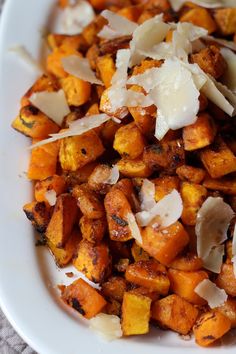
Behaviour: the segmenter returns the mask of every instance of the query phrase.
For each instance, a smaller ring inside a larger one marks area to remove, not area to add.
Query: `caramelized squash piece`
[[[233,264],[228,264],[224,263],[222,266],[221,271],[217,278],[217,284],[219,287],[224,289],[228,295],[235,296],[236,296],[236,278],[234,274]]]
[[[107,227],[105,218],[95,219],[90,219],[85,216],[82,216],[79,222],[80,229],[82,234],[82,237],[88,241],[96,244],[100,242],[103,238]]]
[[[216,31],[217,27],[217,26],[214,20],[207,9],[199,7],[197,7],[191,9],[181,16],[180,19],[181,22],[190,22],[195,25],[201,27],[205,28],[208,32],[208,34],[210,34]]]
[[[155,184],[155,198],[156,202],[160,201],[163,197],[171,193],[174,189],[179,190],[179,188],[180,182],[178,177],[176,176],[165,176],[157,178],[156,178],[151,181]]]
[[[214,18],[220,31],[223,35],[230,35],[236,33],[236,9],[234,8],[224,8],[220,9],[216,9],[214,13]]]
[[[231,328],[236,328],[236,299],[232,298],[228,298],[225,303],[221,306],[217,308],[217,311],[221,312],[222,314],[228,318],[231,322]]]
[[[117,166],[118,167],[120,172],[123,176],[132,178],[133,177],[138,177],[145,178],[149,177],[152,173],[152,171],[149,166],[143,159],[143,157],[139,157],[135,159],[133,159],[123,158],[118,161]]]
[[[106,282],[102,284],[102,288],[101,291],[104,297],[106,298],[113,299],[119,302],[122,302],[124,294],[127,288],[127,283],[125,279],[121,277],[117,276],[111,276]]]
[[[78,205],[83,215],[87,217],[89,219],[100,219],[104,217],[104,209],[103,205],[99,199],[96,194],[89,189],[87,184],[81,184],[83,185],[78,185],[73,188],[73,193],[72,191],[73,196],[77,199]]]
[[[52,175],[44,180],[36,182],[34,190],[34,193],[36,201],[48,203],[48,199],[46,197],[46,193],[51,190],[55,191],[56,195],[57,196],[65,192],[66,187],[65,178],[62,176],[56,175]]]
[[[23,210],[26,215],[26,216],[31,222],[34,227],[39,233],[43,233],[45,232],[50,220],[51,214],[51,210],[49,206],[44,202],[39,202],[35,201],[24,205]]]
[[[176,172],[178,176],[181,180],[199,184],[202,182],[206,174],[206,173],[202,168],[198,168],[191,166],[186,165],[182,165],[176,169]]]

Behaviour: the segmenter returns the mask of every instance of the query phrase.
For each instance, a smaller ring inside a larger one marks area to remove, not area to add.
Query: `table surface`
[[[10,324],[3,313],[0,308],[0,353],[3,354],[36,354],[21,338],[15,331]],[[0,12],[1,12],[3,4],[5,0],[0,0]]]

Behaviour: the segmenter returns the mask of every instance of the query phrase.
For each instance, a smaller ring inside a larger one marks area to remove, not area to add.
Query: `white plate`
[[[158,352],[162,354],[173,353],[179,354],[192,352],[197,353],[204,353],[212,351],[196,347],[193,341],[183,341],[176,334],[152,329],[149,335],[115,341],[110,343],[104,342],[99,339],[89,330],[87,321],[81,319],[75,314],[67,311],[59,299],[56,283],[71,282],[65,275],[66,270],[61,271],[56,268],[50,255],[45,249],[35,248],[34,234],[31,227],[22,212],[22,205],[32,199],[31,185],[26,179],[24,172],[27,168],[28,153],[26,149],[29,143],[27,139],[10,128],[10,123],[16,114],[19,107],[19,99],[36,77],[23,62],[7,50],[15,44],[23,44],[36,58],[40,56],[40,44],[42,28],[49,22],[55,0],[8,0],[1,21],[0,54],[0,115],[1,119],[0,136],[0,258],[0,304],[11,323],[22,337],[38,352],[44,354],[65,354],[90,353],[118,354],[124,351],[130,354],[140,354],[146,353],[153,354]],[[235,353],[235,337],[229,336],[231,344],[211,349],[220,353]]]

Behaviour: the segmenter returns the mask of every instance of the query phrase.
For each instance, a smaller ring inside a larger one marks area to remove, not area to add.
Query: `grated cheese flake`
[[[212,249],[222,244],[227,238],[227,232],[230,222],[234,215],[232,208],[219,197],[208,197],[204,202],[198,212],[197,217],[195,229],[196,234],[197,238],[197,251],[199,258],[206,259],[209,255]]]
[[[128,69],[130,57],[131,53],[129,49],[121,49],[117,51],[116,60],[116,71],[113,76],[111,82],[113,86],[125,87],[128,76]]]
[[[90,329],[91,329],[99,336],[103,339],[107,341],[111,341],[119,338],[122,337],[122,331],[121,326],[120,319],[118,316],[114,315],[110,315],[103,313],[101,313],[90,319]]]
[[[203,264],[204,268],[218,274],[220,273],[222,264],[223,263],[224,249],[224,245],[219,245],[219,246],[212,248],[208,256],[203,259]]]
[[[145,210],[147,211],[151,209],[155,206],[156,202],[155,201],[155,184],[148,180],[149,179],[144,179],[139,195],[139,196],[141,203],[141,210]]]
[[[56,203],[57,198],[56,191],[52,189],[45,192],[45,197],[48,202],[50,206],[54,206]]]
[[[208,279],[204,279],[203,281],[198,284],[194,290],[196,294],[197,294],[202,298],[208,302],[209,307],[213,309],[214,308],[221,306],[227,301],[228,296],[225,291],[224,289],[221,289],[217,287],[215,283],[214,283]]]
[[[140,230],[135,218],[135,217],[132,213],[128,213],[126,216],[126,221],[127,219],[128,225],[129,227],[133,238],[140,244],[142,244],[142,238]]]
[[[118,165],[114,165],[111,169],[109,177],[103,182],[110,185],[113,185],[117,183],[119,179],[119,170],[117,166]]]
[[[97,79],[96,75],[95,74],[90,67],[90,66],[89,62],[87,58],[82,58],[78,56],[74,55],[73,55],[62,58],[61,60],[63,68],[67,73],[76,77],[82,80],[89,82],[93,84],[104,85],[101,80]]]
[[[43,69],[42,65],[38,64],[40,63],[36,61],[26,48],[22,45],[17,45],[10,48],[9,47],[9,52],[15,53],[21,60],[27,64],[29,68],[33,69],[36,73],[38,75],[42,74],[44,70]]]
[[[64,117],[70,113],[70,109],[67,102],[64,91],[62,89],[56,92],[50,92],[46,91],[38,92],[32,94],[29,99],[31,103],[50,118],[59,125],[61,126],[61,125],[63,121]]]
[[[108,25],[105,25],[102,30],[98,33],[98,36],[105,39],[112,39],[119,38],[119,37],[131,35],[138,26],[136,23],[129,20],[124,17],[117,14],[109,10],[103,10],[101,14],[104,18],[108,20]]]
[[[209,43],[213,42],[217,43],[224,47],[228,48],[234,51],[236,51],[236,44],[235,42],[220,38],[213,37],[213,36],[208,35],[203,37],[204,41],[211,42]]]
[[[221,48],[221,53],[225,60],[227,64],[227,68],[221,80],[231,91],[236,92],[236,55],[234,52],[227,48]]]
[[[137,221],[140,226],[146,226],[150,224],[155,217],[160,217],[160,222],[162,227],[168,227],[179,219],[182,213],[183,209],[183,205],[181,197],[178,191],[174,189],[172,192],[165,196],[158,202],[148,211],[145,210],[137,213],[136,216]]]

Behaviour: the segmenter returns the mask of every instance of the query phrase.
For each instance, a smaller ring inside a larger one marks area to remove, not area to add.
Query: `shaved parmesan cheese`
[[[211,8],[228,7],[236,7],[235,4],[235,0],[191,0],[191,2],[197,5],[207,8]],[[174,10],[175,11],[179,11],[181,8],[186,2],[186,0],[169,0],[171,5]]]
[[[220,273],[222,264],[223,263],[224,249],[224,245],[222,245],[212,248],[209,254],[206,258],[203,259],[203,264],[204,268],[209,270],[215,273]]]
[[[227,68],[221,80],[231,91],[236,92],[236,54],[232,51],[229,49],[225,48],[221,48],[221,53],[225,60],[227,64]]]
[[[125,87],[128,76],[128,69],[130,57],[131,53],[129,49],[122,49],[117,51],[116,62],[116,67],[117,69],[115,73],[112,78],[111,82],[113,86]]]
[[[196,117],[199,110],[199,92],[194,83],[191,72],[180,63],[179,61],[171,59],[167,59],[163,65],[158,69],[156,77],[156,87],[148,93],[158,108],[158,117],[162,117],[162,123],[164,120],[170,129],[178,129],[188,125],[192,124],[196,121],[197,117]],[[154,136],[159,137],[160,135],[157,130]]]
[[[205,36],[204,39],[205,40],[209,42],[214,42],[219,44],[224,47],[228,48],[234,51],[236,51],[236,43],[232,41],[229,41],[224,39],[218,38],[211,36],[207,35],[209,36]]]
[[[143,93],[125,89],[126,88],[121,88],[114,86],[115,87],[112,86],[107,92],[107,93],[109,100],[110,105],[113,112],[120,108],[125,106],[128,107],[147,107],[152,105],[153,104],[153,100],[149,96],[145,96]]]
[[[122,331],[119,317],[114,315],[110,315],[103,313],[101,313],[90,319],[90,329],[91,329],[97,334],[105,340],[107,341],[111,341],[119,338],[122,337]]]
[[[17,54],[20,59],[28,65],[28,67],[29,67],[35,71],[37,75],[39,75],[43,73],[43,67],[36,61],[25,47],[21,45],[17,45],[17,46],[12,47],[9,49],[9,53],[10,52]]]
[[[156,217],[160,217],[160,222],[162,227],[167,227],[177,221],[180,217],[182,213],[183,209],[183,205],[181,197],[179,193],[174,189],[172,192],[164,197],[149,210],[142,211],[136,214],[136,218],[140,226],[145,226],[149,225],[152,220]]]
[[[78,34],[82,32],[83,28],[84,28],[94,19],[95,15],[93,8],[89,3],[89,2],[83,0],[79,0],[72,6],[67,6],[63,12],[62,15],[62,30],[63,34],[72,35]]]
[[[219,246],[221,244],[227,239],[227,230],[229,226],[230,222],[234,215],[232,208],[219,197],[208,197],[202,205],[198,212],[195,230],[197,238],[197,251],[199,258],[206,259],[209,255],[213,247]]]
[[[141,210],[145,210],[147,211],[151,209],[155,206],[156,202],[155,201],[155,184],[148,180],[149,179],[144,179],[139,195],[139,196],[141,203]]]
[[[144,73],[133,76],[131,76],[127,82],[127,84],[133,84],[138,85],[144,88],[144,90],[148,93],[154,88],[157,86],[159,78],[159,68],[155,67],[152,68],[148,69],[144,72]]]
[[[109,10],[104,10],[101,14],[104,18],[108,20],[108,25],[105,25],[102,30],[98,33],[98,36],[105,39],[111,39],[118,38],[124,36],[131,35],[138,26],[136,23],[129,20],[122,16],[118,15],[115,13]]]
[[[142,244],[142,238],[139,227],[138,226],[135,217],[132,213],[128,213],[126,216],[126,221],[127,219],[128,225],[129,227],[133,238],[140,244]]]
[[[115,166],[113,166],[111,170],[110,175],[107,180],[104,181],[104,183],[111,185],[113,185],[117,183],[119,179],[119,170],[116,164]]]
[[[46,91],[33,93],[30,97],[29,99],[31,103],[50,118],[59,125],[61,125],[63,121],[64,117],[70,113],[70,109],[67,102],[64,91],[62,89],[56,92],[50,92]]]
[[[149,52],[153,50],[153,46],[161,43],[164,39],[170,27],[171,26],[163,22],[162,18],[162,14],[154,17],[146,21],[142,24],[136,28],[133,34],[133,38],[130,43],[131,54],[132,52],[130,66],[136,65],[140,63],[142,59],[143,59],[149,56]]]
[[[228,297],[225,291],[225,290],[218,288],[215,283],[214,283],[208,279],[204,279],[203,281],[198,284],[194,290],[196,294],[197,294],[202,298],[208,302],[209,307],[213,309],[222,305],[226,302]]]
[[[96,78],[95,74],[90,67],[90,66],[89,62],[87,58],[79,58],[81,57],[75,55],[71,55],[63,58],[61,60],[63,68],[67,73],[76,77],[82,80],[89,82],[93,84],[103,85],[102,81]]]
[[[157,112],[156,122],[155,127],[155,137],[159,140],[163,139],[163,138],[169,130],[169,126],[165,118],[162,114],[161,112]]]
[[[73,122],[69,123],[69,129],[66,130],[60,133],[54,134],[50,134],[50,138],[41,141],[31,146],[31,148],[35,148],[55,141],[68,137],[81,135],[92,129],[98,127],[107,121],[111,119],[111,117],[105,114],[97,114],[99,115],[94,115],[86,116]]]
[[[52,189],[45,192],[45,197],[48,202],[50,206],[54,206],[56,203],[57,198],[56,191]]]

